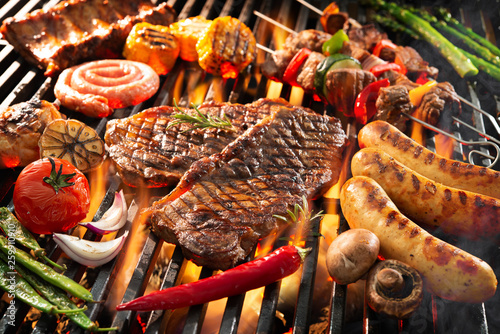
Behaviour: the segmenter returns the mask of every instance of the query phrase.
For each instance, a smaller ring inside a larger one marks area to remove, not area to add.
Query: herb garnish
[[[179,113],[172,115],[173,118],[177,119],[177,121],[170,122],[166,128],[167,129],[173,126],[184,123],[188,123],[193,125],[193,127],[189,129],[182,131],[183,132],[191,131],[195,129],[202,128],[217,128],[229,131],[236,131],[232,124],[226,115],[224,113],[222,118],[215,116],[205,115],[196,107],[194,103],[192,105],[197,114],[190,115],[185,112],[180,108],[179,108],[174,98],[174,104],[175,108],[179,111]]]

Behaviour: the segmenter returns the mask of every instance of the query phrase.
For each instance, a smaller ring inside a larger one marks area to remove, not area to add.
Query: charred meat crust
[[[153,204],[150,210],[153,230],[158,236],[168,241],[180,244],[186,257],[197,264],[223,270],[235,266],[247,256],[260,238],[267,236],[279,227],[273,214],[286,214],[286,209],[300,202],[303,195],[310,199],[321,194],[338,179],[343,148],[346,138],[339,121],[333,118],[321,116],[302,109],[295,109],[283,106],[274,106],[272,115],[264,119],[227,146],[222,152],[199,160],[185,173],[178,185],[167,197]]]
[[[121,55],[122,49],[126,39],[134,24],[141,22],[167,25],[173,22],[176,15],[174,10],[165,3],[160,4],[155,7],[151,1],[145,0],[128,1],[110,0],[70,0],[62,2],[47,10],[37,10],[30,13],[21,18],[12,17],[4,20],[0,30],[5,39],[29,62],[40,68],[45,69],[48,76],[54,76],[64,69],[88,60],[103,58],[115,58]]]
[[[229,131],[213,129],[198,129],[190,131],[191,125],[184,124],[167,128],[170,122],[175,121],[171,116],[179,112],[176,108],[165,106],[151,108],[128,118],[112,120],[108,122],[105,139],[109,155],[117,167],[120,174],[125,183],[131,186],[144,186],[151,187],[174,186],[179,180],[183,174],[196,160],[221,152],[224,147],[260,120],[271,113],[270,109],[274,105],[284,105],[295,108],[283,99],[261,99],[249,104],[244,105],[212,102],[205,102],[198,108],[202,113],[220,117],[224,115],[230,119],[236,131]],[[191,108],[185,112],[194,112]]]

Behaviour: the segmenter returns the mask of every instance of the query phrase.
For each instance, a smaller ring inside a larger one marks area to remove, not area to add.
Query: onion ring
[[[138,62],[118,59],[87,62],[80,65],[68,68],[61,73],[54,87],[54,94],[64,107],[78,111],[90,117],[106,117],[112,114],[114,108],[122,108],[140,103],[148,99],[155,94],[159,87],[159,77],[149,65]]]

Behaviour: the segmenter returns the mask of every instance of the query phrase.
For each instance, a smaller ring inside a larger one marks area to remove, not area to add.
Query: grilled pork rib
[[[275,231],[279,225],[273,214],[286,215],[286,209],[302,202],[302,196],[311,199],[321,194],[337,181],[346,137],[339,120],[302,109],[276,105],[272,107],[273,112],[231,143],[220,153],[198,160],[184,175],[177,186],[168,196],[154,203],[149,210],[154,233],[168,242],[180,245],[185,257],[199,265],[225,270],[238,264],[250,253],[257,241]]]
[[[174,21],[176,14],[165,2],[155,7],[151,1],[143,0],[122,1],[118,0],[66,0],[47,10],[37,10],[20,18],[11,17],[3,21],[0,31],[4,38],[29,62],[45,70],[46,76],[53,76],[66,68],[80,63],[84,61],[102,58],[115,58],[120,56],[126,39],[134,24],[141,22],[148,22],[154,24],[168,25]]]
[[[195,130],[190,131],[191,125],[183,124],[167,128],[170,122],[175,121],[171,116],[180,112],[176,108],[165,106],[151,108],[128,118],[112,120],[108,122],[105,137],[109,155],[116,165],[121,176],[125,183],[132,186],[140,186],[157,187],[175,185],[184,173],[196,160],[221,152],[224,147],[257,122],[270,114],[271,105],[284,105],[294,108],[284,100],[261,99],[253,103],[245,105],[210,102],[203,103],[198,109],[204,114],[221,117],[226,114],[236,131],[228,131],[215,129]],[[191,108],[185,112],[194,112]]]

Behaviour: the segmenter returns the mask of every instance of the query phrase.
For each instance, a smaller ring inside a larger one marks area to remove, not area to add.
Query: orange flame
[[[445,135],[441,134],[436,134],[434,138],[435,140],[436,153],[447,158],[451,159],[453,156],[454,147],[455,143],[455,140]]]

